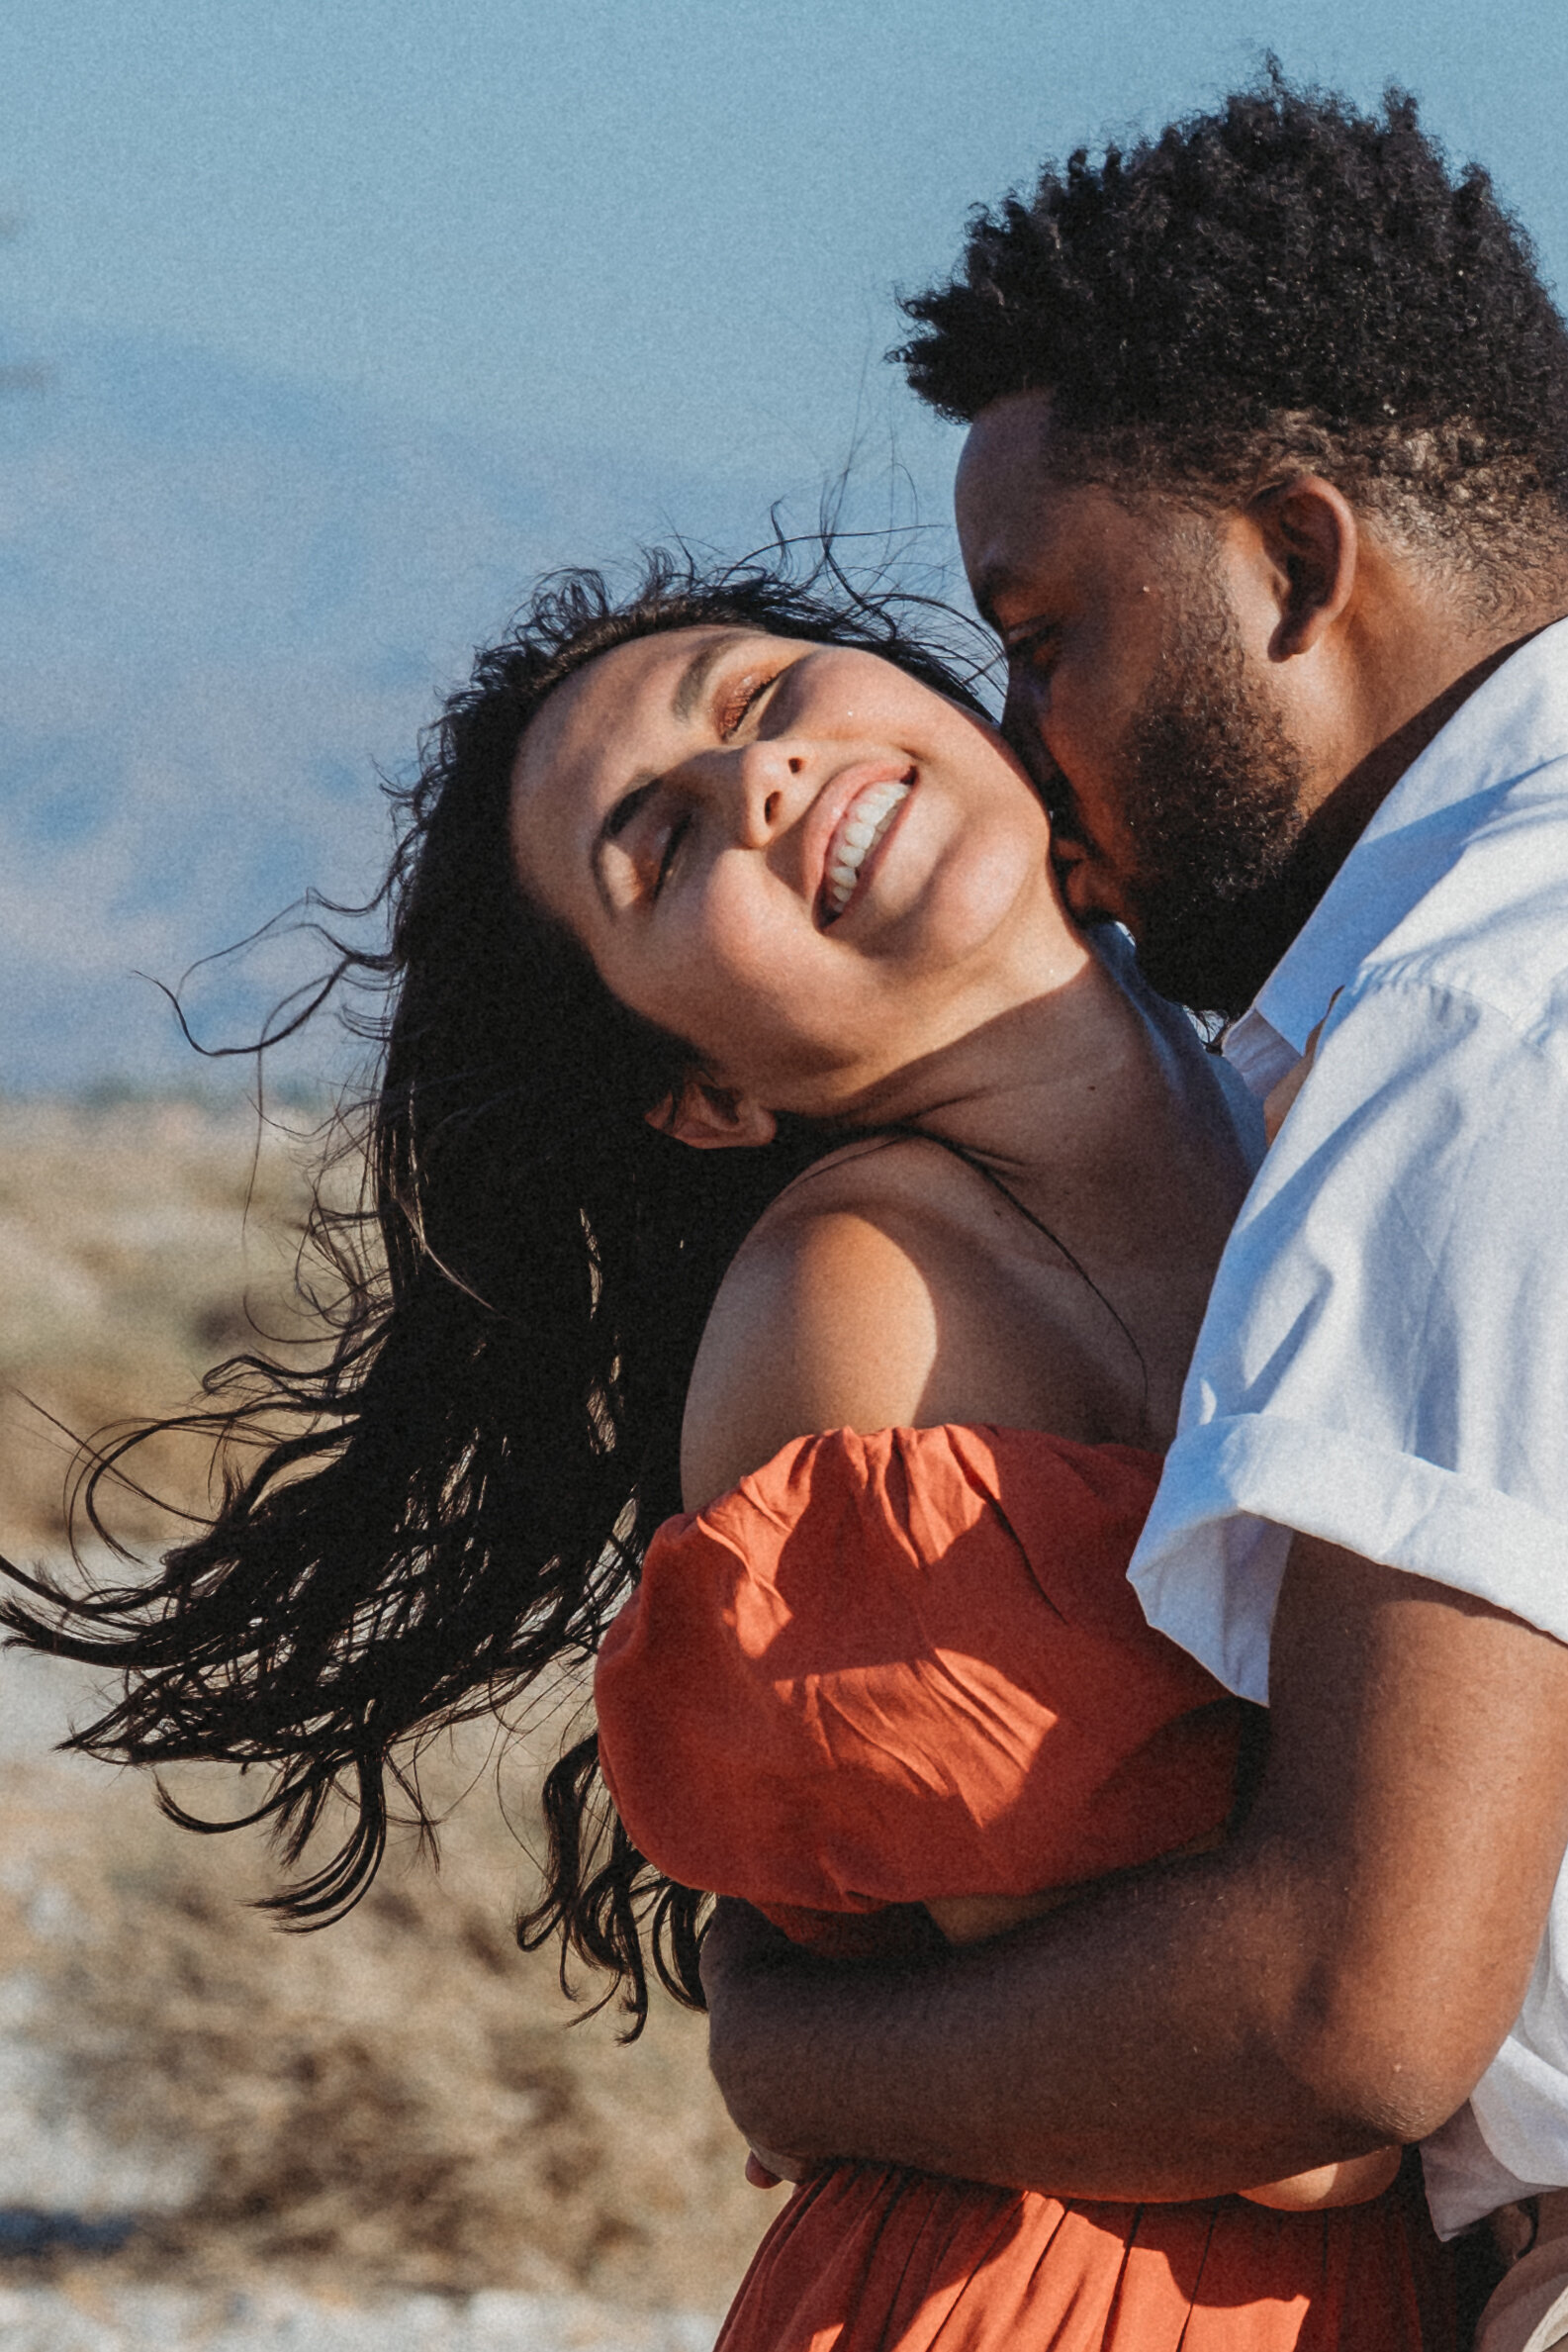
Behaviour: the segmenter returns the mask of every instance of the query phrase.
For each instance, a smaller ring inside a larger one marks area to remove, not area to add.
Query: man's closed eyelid
[[[1032,656],[1049,647],[1055,646],[1061,636],[1061,624],[1055,621],[1034,621],[1003,632],[1004,649],[1009,659]]]

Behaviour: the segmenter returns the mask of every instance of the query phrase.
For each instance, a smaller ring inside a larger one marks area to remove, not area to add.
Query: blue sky
[[[881,356],[899,332],[893,287],[923,285],[953,265],[968,207],[1030,180],[1039,160],[1210,104],[1275,48],[1289,71],[1373,101],[1389,79],[1413,86],[1452,153],[1481,156],[1535,235],[1549,278],[1568,287],[1568,188],[1560,164],[1568,7],[1451,0],[17,0],[0,14],[0,204],[21,226],[0,251],[0,361],[38,360],[47,379],[0,408],[0,1087],[182,1082],[196,1068],[152,983],[247,934],[312,886],[362,897],[385,863],[388,821],[377,772],[404,773],[438,698],[546,564],[609,558],[677,529],[735,553],[765,537],[771,499],[801,526],[856,446],[870,519],[896,454],[931,524],[918,552],[941,566],[957,432],[923,414]],[[265,1003],[309,967],[309,941],[209,970],[199,999],[209,1035],[247,1035]]]
[[[1481,154],[1536,233],[1553,275],[1568,275],[1568,192],[1559,163],[1568,68],[1568,11],[1556,0],[1331,0],[1315,7],[1209,0],[50,0],[8,10],[0,38],[0,181],[30,221],[0,269],[0,297],[37,331],[53,320],[159,331],[450,423],[558,434],[732,472],[767,456],[789,481],[842,459],[855,423],[887,417],[893,281],[921,282],[953,260],[966,208],[1026,177],[1040,156],[1204,103],[1275,47],[1288,68],[1372,97],[1390,76],[1411,83],[1454,150]],[[890,413],[923,451],[923,423],[905,398]]]

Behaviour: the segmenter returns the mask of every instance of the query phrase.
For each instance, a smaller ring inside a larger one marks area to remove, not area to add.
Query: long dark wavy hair
[[[648,1126],[645,1116],[692,1074],[692,1051],[618,1005],[576,944],[519,894],[507,836],[509,777],[521,733],[550,692],[599,654],[646,634],[718,623],[866,648],[978,711],[967,678],[907,633],[911,600],[855,592],[835,560],[702,572],[687,557],[656,552],[624,599],[589,571],[552,576],[444,708],[412,788],[397,793],[398,845],[376,900],[390,918],[384,951],[344,947],[298,1023],[342,985],[378,991],[376,1082],[345,1122],[332,1162],[363,1156],[358,1207],[340,1207],[318,1181],[302,1260],[313,1303],[328,1298],[333,1343],[323,1364],[245,1353],[208,1375],[203,1407],[173,1421],[134,1425],[89,1450],[73,1517],[114,1546],[108,1505],[138,1445],[171,1428],[214,1439],[223,1498],[211,1523],[143,1581],[76,1587],[17,1568],[0,1620],[27,1644],[117,1672],[125,1695],[70,1742],[93,1755],[149,1766],[215,1759],[263,1772],[268,1793],[243,1819],[270,1823],[287,1865],[299,1864],[332,1798],[347,1798],[352,1827],[329,1857],[266,1900],[291,1925],[321,1925],[351,1907],[373,1879],[389,1835],[389,1782],[429,1830],[412,1763],[423,1737],[499,1708],[592,1658],[659,1522],[681,1507],[678,1437],[692,1358],[724,1266],[771,1196],[834,1139],[794,1123],[759,1152],[694,1153]],[[546,1780],[544,1885],[517,1925],[525,1949],[561,1935],[563,1982],[572,1953],[608,1972],[637,2032],[647,2015],[647,1961],[676,1998],[697,2007],[701,1894],[665,1880],[638,1854],[608,1804],[592,1733],[566,1751]],[[191,1828],[239,1827],[194,1818],[163,1791],[164,1809]]]

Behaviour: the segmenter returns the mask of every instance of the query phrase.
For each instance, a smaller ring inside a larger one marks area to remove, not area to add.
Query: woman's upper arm
[[[939,1323],[931,1270],[917,1233],[900,1233],[854,1210],[836,1208],[770,1219],[749,1238],[723,1280],[697,1355],[686,1408],[682,1461],[686,1507],[699,1510],[797,1437],[839,1427],[872,1430],[923,1422],[938,1353]]]

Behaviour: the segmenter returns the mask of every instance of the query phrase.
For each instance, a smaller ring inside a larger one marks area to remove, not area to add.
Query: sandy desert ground
[[[249,1835],[201,1840],[160,1819],[140,1778],[50,1752],[62,1720],[91,1704],[81,1677],[12,1652],[0,1668],[0,2338],[19,2352],[171,2352],[200,2342],[226,2352],[289,2343],[304,2352],[509,2347],[698,2352],[774,2205],[742,2182],[741,2151],[703,2069],[701,2023],[665,2004],[636,2047],[618,2046],[611,2018],[573,2025],[549,1955],[518,1955],[508,1926],[526,1875],[532,1788],[560,1723],[519,1737],[466,1734],[432,1758],[432,1784],[448,1812],[438,1873],[404,1838],[360,1911],[323,1934],[283,1935],[248,1901],[272,1882],[268,1855]],[[245,1341],[247,1319],[285,1329],[301,1190],[296,1148],[247,1113],[173,1102],[85,1106],[0,1103],[0,1544],[15,1558],[58,1557],[69,1448],[46,1415],[78,1430],[185,1403],[203,1366]],[[196,1495],[197,1464],[165,1457],[159,1474],[176,1497]],[[158,1524],[138,1504],[127,1524],[149,1547]]]

